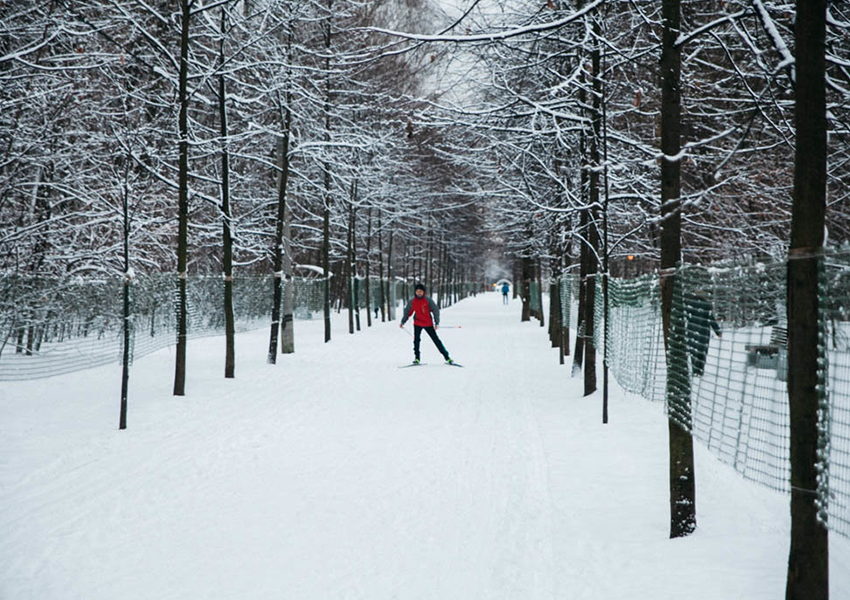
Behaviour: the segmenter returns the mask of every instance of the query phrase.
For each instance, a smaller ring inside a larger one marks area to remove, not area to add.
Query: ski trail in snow
[[[114,365],[32,382],[9,382],[0,387],[0,598],[14,600],[171,600],[390,599],[417,600],[621,600],[625,598],[776,598],[784,591],[788,525],[787,498],[746,482],[697,446],[698,531],[685,540],[668,540],[667,423],[660,406],[612,394],[610,424],[601,426],[600,396],[581,397],[581,385],[557,359],[537,321],[520,323],[520,302],[504,307],[499,294],[483,294],[444,310],[443,322],[463,326],[438,332],[460,369],[445,366],[429,338],[422,336],[423,369],[396,369],[412,357],[412,340],[391,321],[348,335],[346,314],[334,315],[333,341],[323,344],[322,320],[296,322],[296,353],[266,365],[268,330],[237,335],[236,380],[223,379],[224,339],[213,338],[189,342],[186,397],[172,397],[173,348],[139,359],[130,371],[129,430],[117,431],[121,366]],[[850,543],[831,535],[830,548],[832,597],[850,597]]]
[[[502,333],[506,322],[518,320],[518,306],[507,308],[491,298],[466,301],[444,311],[444,317],[463,323],[463,328],[439,331],[452,353],[471,364],[460,370],[437,363],[420,370],[394,368],[413,346],[394,323],[379,323],[353,337],[336,327],[332,343],[320,344],[318,323],[298,323],[296,355],[278,357],[278,365],[262,365],[265,331],[237,337],[237,380],[220,379],[220,350],[211,339],[190,343],[186,397],[170,397],[171,349],[138,360],[131,372],[129,430],[115,432],[117,369],[108,367],[16,386],[20,393],[34,393],[40,406],[19,407],[3,430],[19,445],[14,457],[0,466],[3,512],[0,522],[3,590],[22,590],[41,598],[108,598],[147,571],[163,577],[159,597],[242,597],[248,582],[260,580],[269,595],[285,589],[293,597],[408,597],[427,598],[553,598],[552,520],[542,443],[521,376],[522,362],[511,335]],[[439,358],[429,339],[424,338],[423,357]],[[49,412],[48,427],[37,427]]]

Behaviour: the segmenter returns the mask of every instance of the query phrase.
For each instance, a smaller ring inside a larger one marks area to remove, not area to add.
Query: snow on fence
[[[661,317],[660,284],[656,274],[629,280],[613,279],[609,281],[610,304],[608,358],[612,374],[623,388],[650,400],[665,402],[668,414],[693,433],[694,437],[746,478],[783,492],[790,491],[789,414],[787,384],[787,336],[785,263],[710,268],[687,266],[677,270],[668,357],[665,353]],[[850,313],[850,254],[831,254],[824,260],[821,279],[822,381],[822,435],[820,452],[823,474],[818,492],[823,516],[832,530],[850,538]],[[569,322],[571,303],[578,293],[578,278],[566,275],[560,282],[562,316]],[[594,338],[600,352],[604,346],[604,313],[601,281],[597,281]],[[676,373],[667,386],[667,363]]]

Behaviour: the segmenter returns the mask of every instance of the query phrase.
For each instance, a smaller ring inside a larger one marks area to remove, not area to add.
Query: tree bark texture
[[[190,11],[190,0],[181,0],[181,27],[180,60],[178,82],[179,115],[178,120],[179,139],[178,192],[178,215],[177,284],[177,337],[173,395],[184,396],[185,390],[187,340],[187,276],[188,212],[188,106],[189,100],[187,91],[188,81],[188,58]]]
[[[822,258],[826,201],[827,128],[825,90],[825,48],[826,0],[797,1],[796,36],[796,143],[791,238],[787,275],[788,359],[788,386],[790,417],[791,504],[791,535],[786,590],[786,600],[819,600],[829,598],[828,529],[818,518],[817,491],[818,485],[819,411],[823,398],[823,383],[818,361],[824,359],[825,330],[819,310],[819,273],[823,267]]]
[[[677,344],[670,345],[670,331],[681,326],[673,322],[673,296],[675,281],[674,273],[681,260],[681,177],[679,153],[681,149],[681,104],[680,87],[681,53],[675,43],[680,31],[680,0],[663,0],[662,9],[663,26],[661,63],[662,95],[661,118],[662,147],[661,176],[662,207],[661,256],[662,278],[661,282],[663,330],[667,357],[667,392],[669,441],[670,537],[684,537],[696,529],[695,478],[692,435],[690,429],[690,390],[687,373],[677,373],[676,369],[686,368],[687,361],[678,360],[671,354],[680,352]],[[672,410],[686,417],[687,426],[683,426],[669,415]]]
[[[223,234],[224,301],[226,350],[225,355],[225,378],[235,378],[235,329],[233,299],[232,245],[230,194],[230,172],[228,142],[228,128],[226,104],[226,80],[223,71],[219,76],[219,110],[220,132],[222,141],[221,162],[221,203]],[[221,27],[222,39],[220,43],[220,67],[224,69],[225,57],[224,42],[227,30],[226,10],[222,7],[221,14]]]

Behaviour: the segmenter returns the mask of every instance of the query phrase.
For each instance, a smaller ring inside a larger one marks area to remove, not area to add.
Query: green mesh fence
[[[123,354],[123,277],[97,279],[73,277],[63,279],[28,277],[0,274],[0,381],[32,379],[51,376],[120,361]],[[131,358],[140,357],[176,343],[176,281],[174,275],[136,276],[130,285],[131,309]],[[221,276],[190,276],[187,281],[187,334],[189,339],[225,334],[225,319],[223,305],[224,284]],[[236,331],[240,332],[270,326],[274,279],[270,276],[236,276],[233,281],[233,297]],[[294,283],[294,318],[303,320],[322,317],[324,298],[323,280],[295,278]],[[374,277],[369,279],[369,308],[381,307],[381,294],[388,295],[389,319],[396,320],[398,305],[412,295],[412,284],[399,280],[388,282]],[[352,287],[354,305],[367,308],[366,278],[356,278]],[[473,292],[479,284],[458,282],[445,290],[463,296]]]
[[[63,280],[7,276],[0,278],[0,380],[20,380],[51,376],[119,361],[123,350],[123,279],[118,277],[97,279],[68,278]],[[173,275],[135,277],[130,285],[132,357],[139,357],[176,343],[176,282]],[[190,339],[224,334],[223,282],[221,277],[194,276],[187,279],[187,332]],[[236,277],[233,282],[234,313],[237,332],[268,326],[270,322],[273,284],[271,276],[263,277]],[[294,292],[297,318],[306,318],[322,309],[323,291],[321,280],[296,280]]]
[[[669,343],[667,401],[669,415],[688,428],[717,455],[747,478],[783,491],[789,490],[789,465],[787,377],[787,328],[785,304],[785,264],[774,264],[747,268],[705,269],[690,267],[680,269],[676,276]]]
[[[632,280],[610,279],[609,284],[609,304],[610,320],[609,342],[607,346],[609,367],[612,374],[624,389],[650,399],[663,399],[666,371],[664,360],[664,345],[660,306],[660,291],[657,276],[647,275]],[[596,317],[599,323],[604,323],[604,312],[602,287],[599,283],[596,292]],[[596,348],[604,348],[603,327],[596,327]]]
[[[827,257],[824,262],[821,300],[822,328],[825,334],[823,348],[826,359],[823,363],[826,371],[821,423],[825,425],[822,459],[826,468],[820,481],[820,498],[822,510],[826,514],[830,528],[850,538],[850,312],[850,253],[841,256]]]
[[[531,281],[529,284],[529,304],[531,312],[538,312],[542,310],[542,302],[540,286],[537,281]]]
[[[611,372],[623,388],[651,400],[665,401],[669,416],[688,429],[720,459],[734,467],[744,477],[780,491],[789,491],[789,417],[787,383],[786,267],[784,263],[709,268],[686,266],[676,271],[668,351],[664,350],[659,279],[657,275],[628,280],[610,279],[610,330],[607,350]],[[831,529],[850,537],[850,288],[850,254],[829,254],[821,271],[821,303],[822,425],[820,502]],[[603,307],[601,282],[597,282],[595,335],[598,349],[603,349]],[[562,280],[562,312],[565,302],[571,282]]]
[[[561,322],[564,326],[573,330],[577,329],[578,312],[575,305],[578,302],[580,281],[579,277],[571,274],[564,274],[558,280],[558,287],[560,299]]]

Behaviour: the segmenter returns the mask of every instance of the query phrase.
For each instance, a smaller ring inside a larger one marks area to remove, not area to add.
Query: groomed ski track
[[[224,338],[190,341],[186,397],[172,397],[173,348],[138,360],[131,370],[128,431],[118,432],[120,365],[36,381],[5,384],[0,389],[0,598],[11,600],[252,599],[476,599],[777,598],[783,595],[788,544],[787,497],[745,482],[697,447],[698,533],[685,540],[668,540],[666,420],[661,406],[612,391],[610,425],[601,425],[601,394],[583,399],[581,379],[572,379],[537,321],[521,324],[519,301],[503,307],[500,294],[486,293],[443,310],[442,322],[463,327],[437,330],[460,369],[445,366],[427,336],[422,341],[423,369],[397,369],[412,357],[412,339],[391,322],[376,325],[349,336],[346,314],[334,315],[333,341],[322,344],[322,322],[296,322],[296,353],[266,365],[267,330],[238,335],[236,380],[223,379]],[[833,544],[833,597],[850,597],[847,544],[842,540]]]

